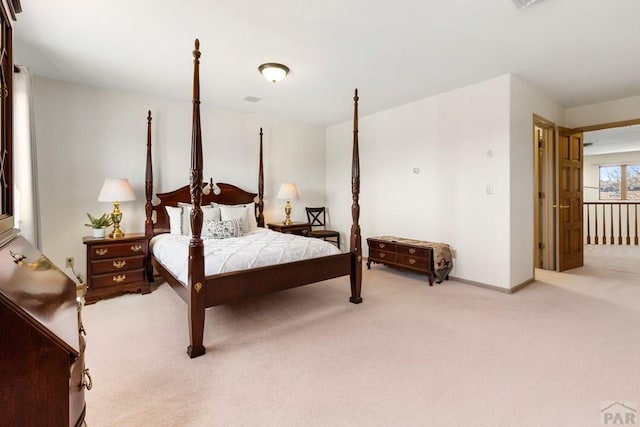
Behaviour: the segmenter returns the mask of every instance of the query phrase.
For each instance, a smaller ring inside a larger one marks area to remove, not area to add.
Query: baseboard
[[[470,280],[454,277],[453,276],[449,279],[459,282],[487,289],[504,293],[508,294],[512,294],[520,290],[525,287],[529,284],[535,281],[535,279],[531,278],[509,289],[498,286]]]
[[[519,291],[530,284],[534,282],[535,282],[535,278],[531,278],[511,288],[510,293],[514,293]]]

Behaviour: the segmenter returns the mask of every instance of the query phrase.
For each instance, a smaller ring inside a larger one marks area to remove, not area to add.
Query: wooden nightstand
[[[85,298],[87,304],[93,303],[103,298],[126,292],[135,292],[139,291],[143,294],[151,292],[148,257],[148,238],[143,234],[127,234],[124,238],[114,239],[84,237],[83,242],[87,247],[87,292]]]
[[[270,229],[279,232],[289,234],[294,234],[304,236],[308,236],[310,232],[311,228],[309,223],[305,222],[293,222],[289,225],[280,222],[278,223],[268,223],[267,226]]]

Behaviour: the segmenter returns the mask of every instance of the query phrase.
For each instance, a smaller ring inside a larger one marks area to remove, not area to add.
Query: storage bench
[[[451,253],[447,244],[438,243],[388,236],[380,236],[367,239],[369,250],[369,255],[366,268],[370,269],[372,263],[380,263],[391,267],[427,273],[430,287],[438,275],[439,283],[444,279],[448,279],[448,274],[452,267]],[[434,257],[434,248],[439,255]]]

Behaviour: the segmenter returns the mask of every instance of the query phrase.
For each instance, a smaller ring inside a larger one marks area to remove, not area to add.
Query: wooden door
[[[583,266],[583,134],[569,129],[559,128],[557,143],[557,200],[555,205],[557,229],[557,263],[558,271],[563,271]]]

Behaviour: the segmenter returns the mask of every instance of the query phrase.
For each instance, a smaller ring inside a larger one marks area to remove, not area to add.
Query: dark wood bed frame
[[[361,229],[358,223],[360,211],[359,202],[360,179],[358,139],[358,93],[356,88],[354,98],[354,118],[352,164],[352,224],[350,234],[350,249],[347,253],[276,265],[214,275],[205,277],[204,258],[204,244],[201,236],[203,217],[201,206],[214,201],[223,204],[236,204],[256,202],[256,215],[258,226],[264,227],[263,206],[263,195],[264,191],[262,133],[260,128],[260,149],[258,194],[247,192],[231,184],[219,183],[222,192],[217,196],[212,191],[207,195],[203,194],[203,162],[200,111],[199,64],[199,40],[196,39],[194,52],[192,144],[190,184],[171,192],[157,194],[160,203],[152,205],[153,181],[151,146],[151,112],[148,113],[147,122],[148,126],[145,189],[146,198],[145,211],[145,234],[150,238],[157,234],[169,231],[169,220],[164,206],[176,206],[179,201],[192,203],[191,221],[192,235],[189,245],[188,283],[183,284],[156,259],[150,254],[150,263],[188,305],[188,317],[190,340],[187,352],[192,359],[206,353],[203,343],[205,308],[241,300],[247,297],[264,294],[343,276],[350,275],[351,296],[349,301],[355,304],[361,303],[362,259]],[[155,211],[155,223],[152,218]]]

